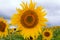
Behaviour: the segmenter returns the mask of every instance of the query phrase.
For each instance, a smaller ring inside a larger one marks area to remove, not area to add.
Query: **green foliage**
[[[60,40],[60,28],[56,29],[55,30],[53,33],[53,39],[56,40]]]
[[[15,33],[11,33],[13,34],[10,34],[6,37],[0,38],[0,40],[24,40],[23,36]]]
[[[39,35],[37,39],[35,40],[42,40],[42,35]]]
[[[27,40],[25,39],[24,39],[22,35],[21,35],[16,32],[11,33],[13,34],[8,33],[10,34],[6,37],[0,38],[0,40]],[[60,40],[60,28],[57,28],[55,29],[52,27],[54,30],[55,31],[51,30],[53,31],[53,36],[51,40]],[[42,34],[40,34],[36,40],[42,40],[43,36],[42,38]],[[51,28],[50,27],[50,29],[51,29]],[[44,30],[43,29],[43,31],[44,31]]]

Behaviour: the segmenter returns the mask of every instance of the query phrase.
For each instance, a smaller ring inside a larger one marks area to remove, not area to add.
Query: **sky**
[[[42,7],[46,10],[47,14],[46,16],[48,20],[47,24],[52,25],[60,25],[60,0],[34,0],[32,1],[37,3],[37,6],[44,6]],[[22,4],[22,1],[30,3],[29,2],[29,0],[0,0],[0,16],[5,16],[3,17],[7,18],[11,17],[15,12],[16,14],[16,8],[21,8],[20,5],[21,2]]]

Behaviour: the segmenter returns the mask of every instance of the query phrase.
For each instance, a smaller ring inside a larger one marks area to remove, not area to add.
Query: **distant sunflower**
[[[30,5],[29,5],[26,3],[22,2],[21,7],[22,5],[22,9],[17,9],[17,14],[14,14],[11,18],[11,24],[16,25],[18,25],[18,28],[17,29],[22,31],[20,33],[25,37],[23,38],[28,37],[33,37],[33,38],[38,36],[39,34],[39,32],[40,34],[42,30],[41,30],[43,26],[47,25],[44,23],[48,20],[45,18],[44,17],[46,14],[45,10],[44,12],[43,9],[41,6],[37,7],[35,7],[36,3],[33,3],[32,0],[30,0]]]
[[[13,29],[10,29],[9,33],[10,32],[11,35],[15,30],[16,32],[16,28],[11,28]]]
[[[46,29],[42,32],[43,40],[51,40],[51,39],[53,36],[53,31],[50,29]]]
[[[60,26],[51,26],[50,29],[52,29],[54,31],[60,29]]]
[[[3,18],[0,18],[0,37],[6,37],[8,34],[8,25],[7,21]]]

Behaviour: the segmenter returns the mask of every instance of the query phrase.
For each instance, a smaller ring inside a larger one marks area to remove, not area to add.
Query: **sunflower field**
[[[48,21],[48,19],[44,17],[47,15],[46,12],[42,6],[37,6],[36,8],[36,2],[32,2],[32,0],[30,0],[30,4],[29,4],[26,2],[27,3],[23,2],[19,5],[23,8],[22,9],[18,8],[16,8],[17,12],[11,16],[10,23],[9,25],[7,21],[7,20],[2,17],[0,17],[0,40],[60,40],[60,26],[55,26],[47,27],[47,24],[46,24]],[[15,28],[10,28],[12,29],[8,28],[12,25],[17,27]]]

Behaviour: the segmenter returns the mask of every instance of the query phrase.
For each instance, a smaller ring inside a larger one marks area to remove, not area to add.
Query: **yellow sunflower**
[[[16,31],[16,28],[13,28],[9,30],[10,35],[11,34],[15,31]]]
[[[50,29],[47,28],[42,32],[43,40],[51,40],[51,39],[53,36],[53,31]]]
[[[21,34],[25,37],[23,38],[31,37],[35,38],[33,37],[38,37],[39,33],[41,33],[42,30],[41,30],[43,26],[46,26],[45,22],[48,20],[44,17],[46,14],[46,12],[42,10],[45,10],[41,7],[43,6],[40,6],[36,7],[36,3],[33,3],[32,0],[30,0],[30,4],[29,5],[26,3],[22,2],[21,7],[22,5],[22,9],[17,9],[17,13],[12,16],[11,19],[11,24],[15,25],[19,25],[18,26],[17,30],[21,30],[20,34]]]
[[[3,18],[0,18],[0,37],[6,37],[8,34],[8,25],[7,21]]]

